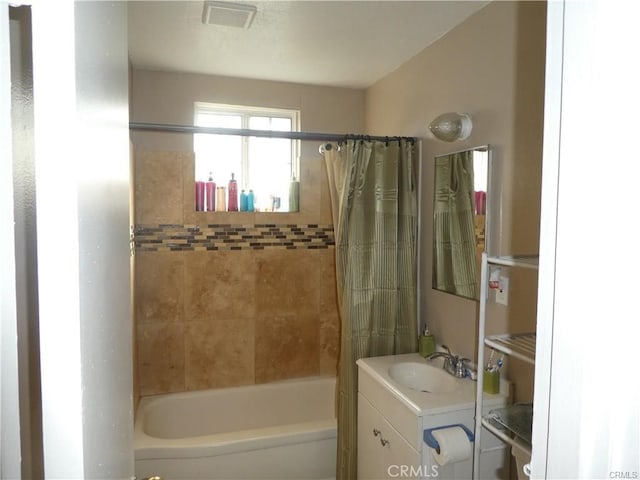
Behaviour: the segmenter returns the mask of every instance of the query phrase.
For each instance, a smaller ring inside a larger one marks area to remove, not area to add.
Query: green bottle
[[[421,356],[426,357],[430,355],[436,351],[436,344],[434,335],[430,334],[427,326],[425,326],[424,334],[419,337],[419,352]]]

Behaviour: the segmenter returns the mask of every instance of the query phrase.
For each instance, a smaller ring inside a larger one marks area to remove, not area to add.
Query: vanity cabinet
[[[357,361],[358,369],[358,460],[358,480],[380,480],[388,478],[401,478],[455,480],[471,478],[473,465],[472,452],[467,459],[441,466],[435,461],[431,448],[424,441],[425,429],[461,424],[473,432],[474,424],[475,394],[476,382],[469,379],[458,379],[452,376],[446,387],[446,391],[431,393],[409,388],[395,381],[389,373],[397,364],[413,364],[424,365],[426,360],[417,353],[361,359]],[[508,452],[502,441],[488,434],[482,441],[480,468],[484,479],[508,479]],[[507,399],[503,393],[487,397],[486,409],[506,405]],[[509,386],[505,381],[500,392],[509,392]]]
[[[417,450],[378,412],[365,397],[359,392],[358,397],[358,476],[362,479],[379,479],[399,477],[406,478],[419,478],[411,474],[417,472],[421,461],[421,453]],[[412,466],[412,471],[406,475],[401,472],[401,468],[409,472]]]
[[[482,431],[486,430],[512,448],[518,469],[518,478],[523,478],[523,475],[529,476],[529,467],[528,463],[531,453],[532,405],[511,405],[496,409],[486,409],[486,395],[481,387],[484,379],[484,349],[489,348],[500,353],[533,365],[535,361],[536,333],[502,334],[486,336],[485,331],[488,291],[489,270],[491,266],[502,266],[515,268],[538,269],[538,255],[490,257],[484,252],[482,258],[480,303],[478,328],[479,332],[478,357],[478,386],[476,405],[475,425],[476,439],[481,442],[484,436]],[[481,478],[481,466],[474,464],[474,480]],[[478,445],[474,449],[478,452]]]

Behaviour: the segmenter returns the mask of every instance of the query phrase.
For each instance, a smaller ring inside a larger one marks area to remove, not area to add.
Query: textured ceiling
[[[250,29],[201,24],[204,1],[129,1],[129,49],[131,61],[135,68],[176,71],[312,84],[365,88],[397,68],[489,2],[482,1],[270,1],[236,2],[256,5],[258,10]]]

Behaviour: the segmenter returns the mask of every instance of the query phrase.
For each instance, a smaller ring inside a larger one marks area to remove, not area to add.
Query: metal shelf
[[[478,319],[478,334],[479,338],[478,353],[478,385],[476,393],[475,428],[476,439],[474,445],[473,479],[479,480],[479,469],[480,447],[483,430],[487,430],[509,445],[531,455],[532,404],[517,404],[508,406],[504,408],[491,410],[488,415],[483,414],[484,394],[482,386],[484,378],[484,358],[485,346],[533,365],[535,363],[536,333],[503,334],[487,336],[485,332],[486,322],[490,266],[495,265],[510,267],[516,267],[534,270],[538,270],[539,260],[538,255],[514,255],[489,257],[485,251],[482,256],[480,303]]]
[[[539,257],[536,253],[536,255],[513,255],[507,256],[487,257],[487,262],[491,264],[498,265],[506,266],[527,268],[532,269],[537,269],[539,262]]]
[[[485,337],[484,344],[498,351],[522,360],[531,364],[535,363],[536,333],[524,333],[522,334],[505,334],[489,336]]]
[[[483,427],[506,443],[511,446],[515,446],[530,455],[531,455],[531,445],[528,445],[515,436],[507,429],[498,423],[489,418],[483,418],[481,422]]]
[[[492,410],[482,418],[482,425],[488,430],[510,445],[516,446],[530,455],[531,451],[532,408],[532,404],[515,404],[502,408]]]

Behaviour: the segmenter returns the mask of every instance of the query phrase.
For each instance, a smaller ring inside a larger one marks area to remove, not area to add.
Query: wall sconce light
[[[428,128],[433,135],[437,138],[444,141],[451,142],[458,140],[464,140],[470,136],[472,129],[472,121],[470,115],[463,113],[450,112],[441,115],[436,118],[429,124]]]

